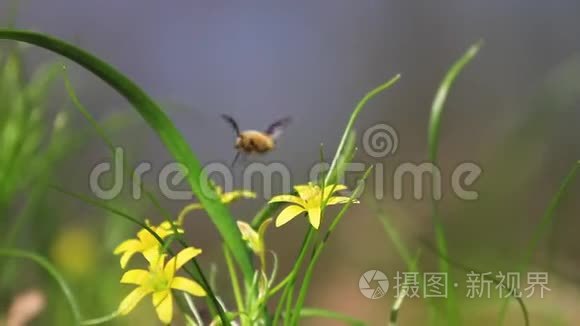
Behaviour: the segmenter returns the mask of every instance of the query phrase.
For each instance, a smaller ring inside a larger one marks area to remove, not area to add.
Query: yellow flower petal
[[[177,228],[179,227],[174,227],[171,222],[167,221],[162,222],[158,227],[152,229],[163,239],[164,239],[169,236],[176,233],[175,230],[179,233],[183,233],[183,229]]]
[[[299,195],[301,199],[306,200],[307,200],[314,196],[318,193],[320,192],[320,190],[318,186],[312,183],[307,184],[309,185],[295,185],[294,188]]]
[[[270,199],[269,203],[282,202],[287,202],[295,204],[301,206],[305,206],[305,202],[299,197],[291,195],[279,195]]]
[[[180,268],[186,263],[198,255],[203,251],[197,248],[189,247],[184,249],[180,252],[174,257],[169,260],[165,267],[164,272],[168,278],[172,278],[176,270]]]
[[[140,251],[141,249],[141,242],[135,239],[130,239],[123,242],[117,246],[114,250],[114,254],[116,255],[129,251]]]
[[[316,229],[318,229],[320,225],[321,217],[321,211],[320,207],[312,207],[308,209],[308,214],[309,220],[312,226]]]
[[[153,293],[152,300],[153,298],[153,305],[155,306],[156,312],[159,318],[163,324],[170,324],[172,319],[173,313],[173,302],[171,293],[168,289],[167,291],[162,291]]]
[[[149,273],[148,271],[139,269],[134,269],[136,270],[130,270],[123,274],[120,283],[142,285],[148,277]]]
[[[118,311],[120,315],[126,315],[132,311],[135,307],[145,296],[151,292],[151,291],[143,287],[138,287],[123,299],[119,306]]]
[[[156,238],[146,229],[141,229],[137,234],[138,239],[139,239],[143,246],[149,246],[153,244],[151,243],[157,242]],[[152,230],[155,231],[155,227],[152,227]]]
[[[131,258],[137,251],[136,251],[130,250],[132,251],[127,251],[121,256],[120,263],[122,269],[124,269],[128,263]]]
[[[338,191],[346,190],[348,188],[344,185],[336,184],[333,184],[325,186],[324,191],[324,196],[327,197]]]
[[[327,205],[331,205],[344,204],[348,203],[352,200],[348,197],[340,196],[334,196],[336,197],[332,197],[327,201]],[[358,202],[355,200],[353,200],[354,203]]]
[[[166,255],[161,252],[162,249],[159,247],[153,247],[151,248],[142,252],[142,253],[144,257],[149,263],[152,266],[158,266],[158,265],[163,263]]]
[[[296,205],[292,205],[285,208],[285,209],[281,211],[276,220],[276,227],[279,227],[285,224],[295,217],[301,213],[305,211],[306,210],[302,207]]]
[[[204,296],[206,295],[206,291],[197,283],[189,279],[182,277],[174,277],[172,282],[171,284],[171,288],[174,289],[184,291],[189,293],[195,296]]]

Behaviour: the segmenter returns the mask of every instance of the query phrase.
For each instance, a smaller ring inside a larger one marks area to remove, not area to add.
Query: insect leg
[[[231,165],[233,168],[235,164],[239,157],[241,153],[240,151],[237,151],[233,160],[231,164]]]

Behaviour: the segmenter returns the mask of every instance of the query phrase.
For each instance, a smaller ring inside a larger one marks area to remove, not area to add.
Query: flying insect
[[[231,166],[235,164],[241,153],[247,154],[260,153],[265,153],[270,151],[275,148],[277,140],[291,121],[291,118],[287,117],[276,121],[269,126],[265,131],[249,130],[241,131],[236,121],[229,115],[222,114],[222,118],[229,123],[235,133],[236,138],[234,146],[237,152]]]

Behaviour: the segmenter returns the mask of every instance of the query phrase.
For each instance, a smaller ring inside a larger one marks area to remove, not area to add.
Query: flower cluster
[[[165,324],[171,323],[173,316],[173,291],[178,290],[200,297],[208,295],[205,288],[187,277],[176,276],[176,272],[188,262],[200,254],[203,250],[193,247],[187,247],[170,258],[163,243],[183,235],[184,231],[183,227],[184,217],[192,211],[204,209],[201,203],[192,203],[185,207],[174,222],[165,221],[158,225],[152,225],[147,221],[147,227],[139,231],[136,238],[124,241],[116,247],[113,254],[120,255],[120,267],[125,269],[132,257],[140,253],[148,263],[148,269],[134,269],[126,271],[121,278],[121,283],[138,286],[122,300],[117,311],[121,315],[128,315],[144,297],[151,295],[153,305],[160,320]],[[346,186],[334,184],[322,187],[313,183],[302,185],[295,185],[294,190],[297,195],[286,194],[273,197],[268,203],[290,203],[277,216],[275,226],[280,227],[302,213],[306,214],[311,225],[315,230],[320,228],[326,206],[358,202],[350,197],[335,195],[336,192],[347,190]],[[274,277],[268,278],[266,274],[266,254],[265,233],[273,219],[269,218],[261,222],[256,230],[248,223],[241,221],[237,222],[241,237],[246,243],[249,249],[259,258],[261,267],[257,284],[257,300],[251,301],[246,308],[250,310],[261,311],[259,307],[263,305]],[[228,204],[242,198],[255,198],[256,194],[247,190],[225,192],[219,187],[215,187],[221,203]],[[255,321],[251,312],[245,311],[245,318],[251,323]]]
[[[172,290],[180,290],[199,297],[206,296],[206,291],[199,283],[184,277],[176,276],[176,272],[185,264],[203,252],[200,248],[190,247],[184,249],[166,262],[168,256],[161,242],[173,237],[182,235],[184,231],[182,227],[184,217],[191,211],[204,208],[200,203],[193,203],[184,208],[175,222],[165,221],[158,225],[153,225],[148,221],[146,221],[147,228],[141,229],[137,234],[137,238],[125,240],[114,249],[114,254],[121,255],[120,262],[121,268],[124,270],[133,256],[140,253],[148,263],[148,269],[133,269],[123,273],[120,283],[137,285],[137,287],[124,298],[118,308],[118,313],[123,316],[130,313],[145,296],[151,294],[153,305],[160,320],[165,324],[169,324],[173,317],[173,299]],[[225,192],[219,187],[215,187],[216,191],[222,203],[228,204],[242,198],[255,198],[255,193],[248,191],[239,191]]]
[[[124,273],[120,282],[126,284],[133,284],[138,286],[120,303],[118,310],[119,315],[128,315],[144,297],[151,294],[153,305],[160,320],[165,324],[170,324],[173,314],[173,301],[172,290],[180,290],[195,296],[205,296],[206,292],[203,287],[194,281],[184,277],[176,276],[176,272],[186,263],[200,254],[203,250],[193,247],[187,247],[173,257],[166,263],[167,254],[164,253],[161,244],[151,231],[155,233],[162,240],[172,235],[183,233],[182,229],[178,228],[169,221],[165,221],[158,226],[148,225],[149,229],[142,229],[137,234],[137,239],[129,239],[120,244],[115,250],[114,254],[121,254],[121,267],[125,268],[130,258],[137,253],[141,253],[148,263],[148,269],[133,269]]]

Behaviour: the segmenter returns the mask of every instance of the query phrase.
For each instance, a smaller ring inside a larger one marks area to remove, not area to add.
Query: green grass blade
[[[96,75],[127,99],[157,134],[168,150],[178,162],[184,165],[187,170],[187,179],[193,191],[203,206],[239,265],[247,283],[251,282],[253,270],[249,252],[245,247],[238,229],[228,209],[219,201],[217,196],[203,192],[201,184],[207,177],[203,172],[201,164],[192,151],[184,138],[161,108],[138,86],[131,80],[107,63],[85,51],[61,40],[45,35],[33,32],[13,30],[0,30],[0,39],[9,39],[29,43],[57,53],[79,64]]]
[[[306,256],[307,250],[309,248],[312,241],[312,233],[314,233],[314,229],[310,226],[307,233],[304,238],[303,242],[300,248],[300,251],[291,271],[285,280],[287,280],[284,290],[279,299],[279,301],[274,314],[273,321],[273,325],[278,325],[279,318],[282,316],[282,311],[284,308],[284,303],[292,301],[289,297],[292,290],[295,282],[298,275],[299,270]],[[283,284],[286,281],[282,281]]]
[[[525,271],[531,262],[534,254],[539,246],[542,239],[548,232],[555,216],[556,211],[562,201],[577,173],[580,166],[580,160],[574,164],[560,185],[558,190],[551,200],[549,205],[536,229],[528,247],[527,255],[523,259],[521,271]]]
[[[371,196],[367,196],[366,200],[373,203],[372,208],[375,212],[384,228],[385,232],[390,239],[400,257],[402,258],[410,272],[418,272],[412,268],[416,265],[410,251],[401,239],[396,229],[391,223],[390,218],[378,205]]]
[[[73,318],[76,325],[80,325],[81,321],[81,313],[74,295],[64,278],[52,264],[45,258],[36,254],[26,251],[15,249],[0,248],[0,256],[22,258],[32,260],[46,270],[57,283],[63,293],[72,313]]]
[[[337,166],[335,172],[336,178],[340,178],[344,176],[345,171],[355,154],[356,150],[356,134],[353,129],[350,133],[345,144],[344,151],[343,155],[341,155],[338,161]],[[335,179],[333,175],[330,179]]]
[[[115,147],[113,143],[107,136],[105,132],[101,127],[98,122],[90,113],[80,101],[73,86],[72,85],[69,78],[66,66],[63,65],[63,76],[66,90],[73,105],[83,116],[89,123],[105,143],[111,153],[115,153]]]
[[[459,74],[463,69],[475,56],[483,43],[479,42],[469,48],[459,60],[457,60],[447,72],[438,89],[432,104],[428,130],[428,137],[429,159],[432,163],[436,165],[441,123],[441,119],[445,102],[452,85]],[[432,204],[432,217],[435,233],[437,248],[442,254],[447,255],[447,244],[444,229],[438,215],[438,205],[437,200],[433,199]],[[459,323],[459,312],[455,296],[454,289],[450,288],[448,292],[448,297],[446,301],[448,321],[455,326]],[[440,271],[449,274],[449,266],[445,260],[439,258],[439,265]]]
[[[553,196],[549,205],[535,230],[525,255],[522,260],[518,269],[519,273],[524,273],[530,265],[534,255],[540,244],[542,239],[547,233],[554,219],[556,211],[575,177],[580,166],[580,161],[577,161],[563,180],[554,196]],[[499,325],[503,325],[504,323],[507,311],[508,300],[504,300],[501,307],[499,321]]]
[[[453,65],[447,72],[438,89],[432,104],[429,125],[428,139],[429,153],[429,160],[436,163],[437,157],[437,153],[439,141],[441,121],[444,105],[451,87],[459,74],[468,63],[475,57],[482,45],[481,41],[468,49],[460,59],[456,61]]]
[[[359,114],[369,101],[392,86],[400,79],[401,75],[399,73],[388,81],[371,90],[360,100],[352,113],[342,136],[329,170],[328,176],[325,184],[330,184],[334,182],[334,178],[336,178],[336,172],[340,159],[342,155],[349,154],[345,150],[349,141],[349,137],[350,137]]]
[[[500,286],[512,293],[518,289],[507,287],[505,283],[494,277],[489,275],[485,275],[485,273],[475,268],[470,267],[463,264],[457,261],[452,260],[448,256],[444,255],[440,252],[436,248],[426,241],[421,241],[424,246],[430,251],[437,255],[439,259],[443,259],[449,264],[456,268],[461,270],[466,273],[470,273],[474,272],[479,275],[483,275],[482,276],[484,280],[489,280],[495,284],[496,286]],[[521,295],[519,296],[509,296],[507,299],[511,298],[515,300],[521,308],[525,326],[530,326],[530,322],[529,315],[527,308],[523,300]]]
[[[240,314],[240,319],[244,320],[245,316],[245,309],[239,284],[238,279],[238,275],[236,272],[235,267],[232,260],[231,255],[226,247],[224,245],[223,249],[224,255],[226,262],[227,267],[231,281],[232,288],[234,295],[235,301],[238,311]]]
[[[367,324],[362,321],[344,314],[328,310],[315,308],[305,308],[300,311],[300,318],[309,318],[314,317],[331,319],[339,321],[347,325],[358,326],[363,326]]]
[[[420,254],[419,252],[413,257],[409,249],[401,239],[398,232],[391,222],[391,218],[378,204],[374,199],[367,196],[366,202],[372,203],[371,207],[375,212],[383,226],[385,232],[388,236],[393,244],[397,252],[404,262],[408,271],[412,273],[419,273],[419,266],[418,266]],[[397,298],[397,299],[391,310],[390,325],[395,325],[398,317],[398,313],[400,306],[403,302],[403,298]],[[432,300],[427,300],[431,314],[436,312],[435,308]],[[421,281],[419,281],[420,285]]]
[[[108,315],[95,318],[82,321],[81,325],[85,326],[92,325],[97,325],[107,323],[118,317],[119,315],[118,311],[114,311]]]

